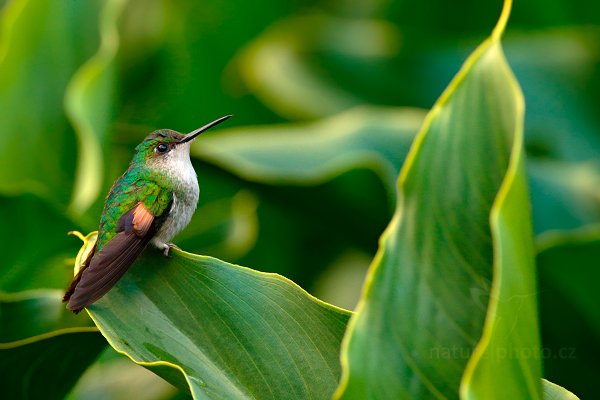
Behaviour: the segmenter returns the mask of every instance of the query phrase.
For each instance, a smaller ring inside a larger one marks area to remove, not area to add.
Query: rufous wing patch
[[[150,212],[144,205],[143,203],[138,203],[133,212],[133,221],[132,219],[133,230],[138,236],[142,237],[146,235],[155,217]]]

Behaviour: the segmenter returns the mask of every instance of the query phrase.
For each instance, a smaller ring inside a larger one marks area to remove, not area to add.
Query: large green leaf
[[[0,295],[0,379],[3,397],[11,399],[63,399],[80,376],[107,344],[89,318],[79,318],[67,311],[61,301],[61,291],[34,291],[13,295]]]
[[[347,311],[335,308],[312,297],[291,282],[277,275],[262,273],[223,262],[213,258],[176,251],[167,259],[154,249],[149,249],[109,293],[88,309],[90,314],[111,345],[137,362],[149,368],[179,387],[188,387],[194,397],[223,398],[327,398],[332,394],[339,379],[339,348],[349,315]]]
[[[342,359],[344,374],[336,398],[459,398],[508,398],[541,398],[541,368],[539,358],[531,357],[539,348],[537,328],[532,236],[522,150],[523,100],[517,84],[503,55],[500,40],[510,8],[510,0],[493,34],[473,53],[429,114],[409,154],[398,183],[399,197],[396,214],[382,238],[379,251],[371,267],[363,295],[345,338]]]

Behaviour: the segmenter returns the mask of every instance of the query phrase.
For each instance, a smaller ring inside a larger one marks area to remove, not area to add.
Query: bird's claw
[[[171,249],[174,248],[181,250],[178,246],[172,243],[166,243],[164,247],[164,249],[163,254],[168,257]]]

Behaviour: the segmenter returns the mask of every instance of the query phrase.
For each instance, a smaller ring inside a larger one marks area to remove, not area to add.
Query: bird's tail
[[[94,246],[88,255],[84,263],[79,270],[71,282],[64,295],[62,301],[64,302],[68,302],[75,291],[77,285],[81,279],[83,272],[90,264],[93,256],[96,250],[96,244]],[[72,311],[77,314],[82,310],[80,309],[77,310]]]

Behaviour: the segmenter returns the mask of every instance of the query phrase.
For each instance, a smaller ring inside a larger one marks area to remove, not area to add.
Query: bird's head
[[[133,163],[138,164],[142,164],[159,169],[176,163],[181,160],[189,159],[190,146],[192,142],[199,134],[224,121],[231,117],[231,115],[227,115],[209,123],[187,134],[183,134],[173,130],[167,129],[156,130],[147,136],[136,148]]]

